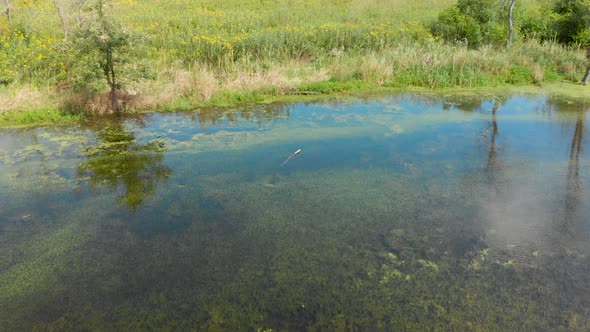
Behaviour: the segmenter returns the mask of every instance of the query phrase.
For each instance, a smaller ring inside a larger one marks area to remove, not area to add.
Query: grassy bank
[[[119,67],[122,80],[121,101],[129,112],[181,110],[210,106],[228,106],[278,101],[307,100],[342,94],[354,94],[375,91],[422,88],[437,90],[441,89],[532,85],[537,86],[556,85],[552,82],[578,82],[586,64],[583,51],[549,42],[543,43],[533,40],[515,42],[510,48],[488,46],[473,50],[459,44],[445,43],[432,36],[427,27],[443,9],[453,4],[451,0],[427,0],[416,2],[397,0],[377,0],[355,3],[344,1],[205,1],[199,2],[150,0],[139,2],[130,0],[110,3],[109,14],[134,37],[126,62]],[[40,0],[37,6],[22,5],[14,10],[12,30],[0,24],[0,69],[0,126],[70,122],[110,111],[105,84],[99,79],[80,88],[79,79],[88,73],[77,73],[75,53],[64,39],[64,30],[52,2]],[[65,25],[69,30],[75,26],[76,15],[72,7],[63,7]],[[572,94],[573,90],[566,88],[563,93]]]
[[[351,84],[341,84],[327,83],[331,88],[337,91],[325,94],[311,94],[277,95],[269,94],[264,91],[225,93],[213,100],[207,102],[195,103],[181,99],[174,103],[169,104],[160,108],[130,111],[128,113],[139,113],[147,111],[158,111],[163,112],[207,109],[214,106],[228,107],[243,106],[250,106],[260,104],[295,102],[311,102],[329,99],[376,96],[394,93],[414,92],[421,94],[433,94],[442,96],[471,95],[483,95],[481,96],[516,94],[543,95],[561,99],[567,102],[590,102],[590,96],[587,92],[587,88],[567,81],[555,81],[542,86],[534,85],[505,85],[493,87],[475,87],[471,88],[459,87],[444,88],[436,90],[420,87],[397,88],[377,86],[368,86],[350,88]],[[56,125],[75,124],[94,119],[95,115],[83,113],[70,113],[59,107],[11,111],[0,113],[0,128],[14,128],[45,125]]]

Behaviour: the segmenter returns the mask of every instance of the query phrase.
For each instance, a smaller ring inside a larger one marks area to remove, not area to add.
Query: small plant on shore
[[[74,81],[79,88],[100,91],[103,85],[97,82],[101,77],[105,80],[109,90],[109,98],[113,112],[119,113],[123,110],[116,92],[122,88],[121,69],[127,60],[130,44],[130,35],[106,16],[105,9],[105,4],[103,0],[98,0],[91,8],[97,18],[88,22],[86,26],[77,31],[72,40],[73,46],[77,51],[78,56],[74,64],[73,71]]]

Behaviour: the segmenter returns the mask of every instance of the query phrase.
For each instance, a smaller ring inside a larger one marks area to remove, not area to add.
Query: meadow
[[[127,111],[191,109],[200,106],[254,103],[303,95],[320,95],[382,89],[420,87],[435,89],[454,87],[489,87],[507,85],[540,85],[552,81],[578,81],[586,66],[583,49],[573,47],[565,47],[553,42],[519,38],[510,48],[491,45],[472,50],[459,43],[443,41],[431,34],[429,27],[441,11],[456,3],[451,0],[404,1],[400,0],[349,1],[345,0],[215,1],[150,0],[146,1],[123,0],[107,2],[107,13],[131,38],[124,60],[117,68],[122,81],[121,96]],[[0,24],[0,111],[23,110],[44,110],[29,116],[2,114],[0,122],[38,122],[45,117],[51,122],[53,118],[77,119],[76,113],[94,114],[108,112],[105,81],[98,79],[89,83],[88,73],[75,68],[79,57],[66,37],[85,14],[77,12],[73,2],[41,0],[34,3],[16,3],[12,11],[12,24],[10,30],[5,19]],[[543,0],[531,0],[521,5],[526,12],[535,12]],[[60,4],[63,22],[56,9],[55,3]],[[81,80],[85,89],[79,88]]]

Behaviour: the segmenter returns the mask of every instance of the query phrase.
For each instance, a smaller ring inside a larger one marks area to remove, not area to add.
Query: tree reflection
[[[497,152],[496,141],[499,129],[498,130],[497,116],[497,112],[500,106],[500,102],[495,100],[492,110],[492,130],[489,150],[488,154],[488,158],[486,168],[486,172],[489,180],[493,181],[495,177],[495,174],[499,167],[497,160]]]
[[[90,184],[94,186],[105,184],[114,189],[123,187],[124,193],[119,202],[134,209],[141,205],[144,200],[152,195],[158,182],[168,178],[172,172],[169,168],[162,164],[163,158],[164,142],[158,139],[145,144],[141,144],[137,142],[133,133],[126,130],[121,123],[115,123],[97,133],[97,144],[86,149],[86,161],[78,165],[77,173],[79,177],[90,176]]]
[[[566,185],[565,212],[565,219],[566,225],[574,221],[579,203],[581,194],[580,171],[580,156],[582,149],[584,134],[585,113],[582,105],[580,105],[580,109],[577,110],[575,126],[574,132],[570,147]]]
[[[237,124],[242,120],[256,122],[259,126],[278,118],[289,118],[291,112],[287,104],[273,104],[271,105],[258,105],[255,107],[246,107],[238,111],[224,108],[207,108],[201,109],[194,115],[199,122],[202,129],[205,129],[210,126],[218,126],[222,124],[226,121],[233,125]]]
[[[567,110],[573,106],[566,104],[562,104],[558,101],[552,101],[553,108],[564,112],[575,111],[575,121],[573,133],[569,146],[569,156],[565,187],[565,200],[559,214],[555,216],[554,227],[550,237],[554,243],[552,255],[545,264],[551,272],[549,276],[554,280],[559,281],[555,300],[563,308],[572,308],[576,310],[590,305],[590,278],[588,274],[588,257],[587,235],[582,228],[586,219],[580,209],[584,207],[582,197],[582,179],[580,175],[580,159],[583,149],[585,125],[585,114],[586,104],[575,104],[576,110]]]

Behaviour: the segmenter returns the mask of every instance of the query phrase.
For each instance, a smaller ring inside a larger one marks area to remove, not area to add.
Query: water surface
[[[587,106],[535,96],[433,96],[408,94],[362,100],[269,106],[233,110],[213,109],[195,113],[153,114],[103,120],[79,126],[0,130],[0,325],[10,330],[51,329],[113,330],[154,329],[191,330],[317,330],[350,329],[377,330],[590,330],[590,208],[588,203],[590,160],[584,148],[588,138]],[[285,159],[299,148],[303,151],[281,167]]]

